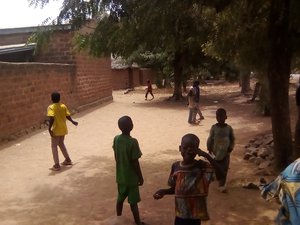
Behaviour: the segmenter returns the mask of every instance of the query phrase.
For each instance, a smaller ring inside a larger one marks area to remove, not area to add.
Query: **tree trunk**
[[[289,81],[291,61],[291,47],[289,37],[289,14],[290,0],[272,0],[271,7],[269,29],[270,51],[270,56],[268,66],[268,76],[270,91],[271,118],[272,124],[272,130],[274,139],[274,143],[275,165],[278,169],[282,169],[290,163],[292,154],[292,139],[290,122],[289,101],[289,97],[288,93],[289,89]]]
[[[300,106],[297,106],[298,112],[298,116],[295,129],[295,134],[294,138],[295,142],[294,153],[295,158],[299,158],[300,156]]]
[[[181,80],[183,69],[183,54],[177,52],[175,53],[174,68],[174,82],[175,84],[173,96],[175,99],[176,100],[180,100],[182,97],[182,89]]]
[[[240,76],[241,92],[242,94],[246,95],[250,90],[250,72],[242,72],[241,71]]]

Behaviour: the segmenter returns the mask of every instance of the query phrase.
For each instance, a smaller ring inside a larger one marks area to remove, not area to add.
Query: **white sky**
[[[31,7],[30,8],[28,0],[0,0],[0,29],[7,28],[25,27],[41,25],[43,21],[49,17],[53,19],[58,15],[63,0],[50,0],[50,3],[46,5],[43,9]]]

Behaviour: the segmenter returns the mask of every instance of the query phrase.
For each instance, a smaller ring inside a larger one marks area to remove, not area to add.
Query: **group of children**
[[[154,199],[160,199],[167,195],[175,194],[175,209],[176,207],[175,225],[200,225],[201,221],[209,219],[206,200],[210,183],[213,179],[213,173],[219,182],[219,190],[226,193],[226,178],[229,166],[230,154],[233,149],[234,143],[234,136],[232,127],[224,122],[227,118],[226,112],[223,108],[219,108],[216,112],[217,123],[212,126],[207,143],[208,153],[199,149],[200,139],[195,135],[190,133],[183,136],[179,148],[182,158],[183,159],[172,164],[170,175],[168,180],[169,188],[156,191],[153,195]],[[113,147],[116,164],[116,180],[118,193],[116,207],[117,216],[121,216],[125,199],[127,198],[129,204],[136,224],[140,225],[144,224],[140,218],[138,206],[138,202],[141,200],[139,192],[139,186],[143,185],[144,181],[139,162],[139,159],[142,155],[137,139],[131,137],[130,133],[133,128],[133,124],[132,119],[128,116],[123,116],[118,121],[118,126],[122,133],[114,138],[113,143]],[[60,93],[54,92],[51,97],[53,103],[48,108],[47,114],[50,122],[49,126],[54,164],[51,170],[60,170],[57,147],[59,146],[66,160],[61,165],[73,165],[64,143],[64,137],[67,133],[66,119],[77,126],[79,124],[71,118],[70,113],[65,105],[60,102]],[[195,159],[197,155],[206,159]]]
[[[234,136],[232,127],[224,122],[227,118],[226,112],[222,107],[216,111],[217,123],[212,126],[207,143],[208,153],[199,149],[200,139],[195,135],[190,133],[183,136],[179,148],[182,158],[183,159],[172,164],[170,175],[168,180],[169,188],[156,191],[153,195],[154,199],[160,199],[167,195],[175,194],[175,225],[200,225],[202,220],[209,220],[206,201],[210,182],[213,180],[213,175],[215,172],[219,185],[219,190],[224,193],[226,189],[225,187],[230,158],[230,154],[233,149],[234,143]],[[118,217],[122,214],[123,204],[127,196],[136,225],[144,224],[140,219],[138,207],[138,202],[140,201],[139,186],[143,184],[143,178],[138,159],[142,156],[137,139],[130,136],[130,132],[133,128],[133,123],[130,117],[124,116],[118,120],[118,126],[122,133],[114,138],[113,147],[116,164],[116,180],[118,188],[118,194],[116,208]],[[207,160],[195,159],[197,155]]]

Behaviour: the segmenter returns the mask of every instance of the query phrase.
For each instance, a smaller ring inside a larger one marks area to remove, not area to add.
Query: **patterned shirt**
[[[276,218],[276,224],[281,225],[300,225],[300,158],[289,165],[274,181],[269,184],[265,185],[262,189],[261,196],[267,200],[274,198],[279,198],[282,206],[281,207]]]
[[[208,220],[209,218],[207,210],[206,198],[208,194],[209,185],[212,180],[213,169],[209,163],[202,160],[195,160],[193,164],[189,165],[182,165],[182,163],[178,161],[173,164],[171,170],[168,183],[170,186],[175,188],[175,212],[176,216],[185,219],[195,219]]]
[[[223,127],[224,126],[218,126],[218,124],[214,124],[211,128],[209,136],[207,142],[207,148],[208,150],[213,152],[215,156],[215,160],[221,160],[225,158],[225,156],[233,150],[234,144],[235,139],[232,127],[227,124]]]

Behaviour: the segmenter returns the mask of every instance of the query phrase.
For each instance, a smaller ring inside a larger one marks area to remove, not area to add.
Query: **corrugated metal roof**
[[[29,43],[31,44],[21,43],[23,44],[6,45],[0,46],[0,54],[7,54],[11,53],[22,52],[32,50],[34,50],[36,46],[36,43]]]
[[[0,29],[0,36],[3,35],[17,34],[26,33],[31,33],[43,30],[71,30],[71,25],[69,24],[66,24],[62,25],[58,25],[40,26],[28,27],[14,28],[10,28]]]

